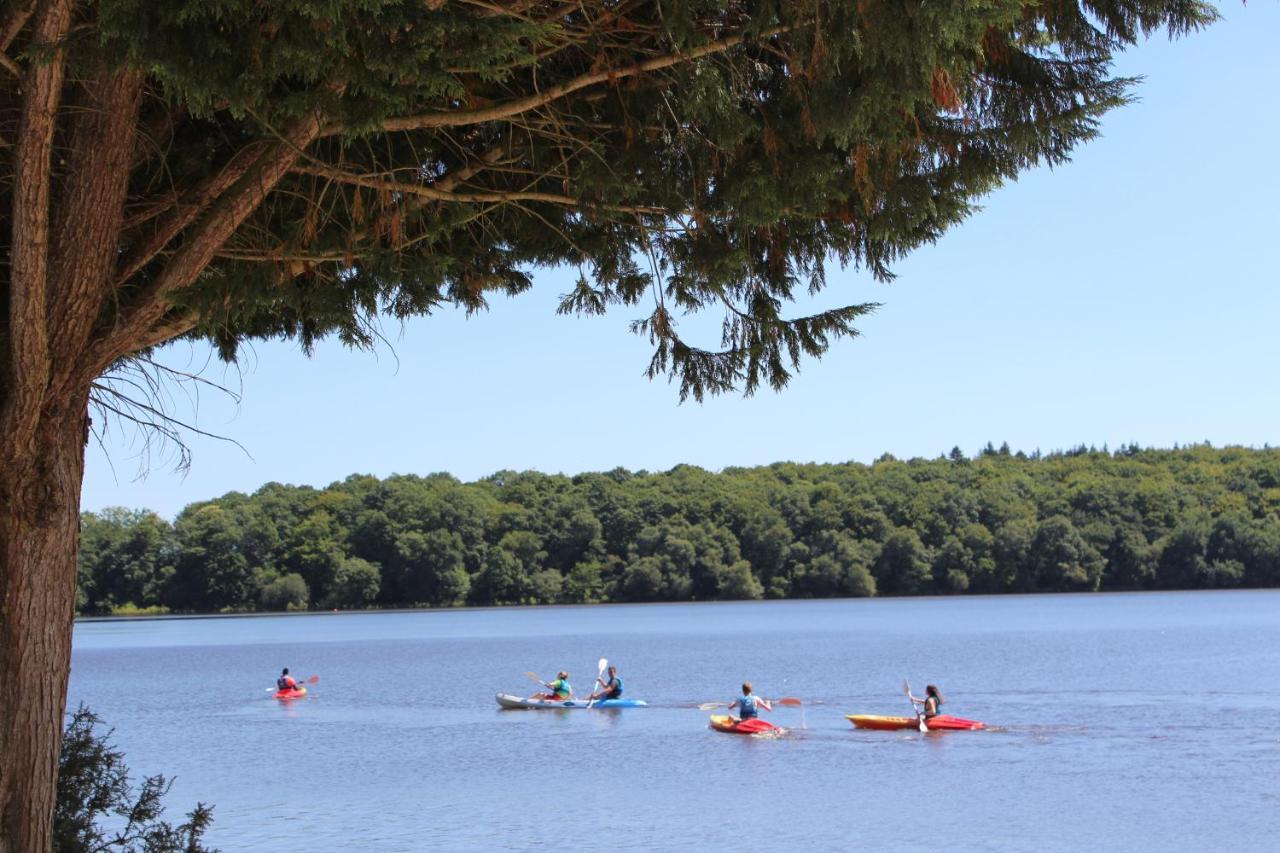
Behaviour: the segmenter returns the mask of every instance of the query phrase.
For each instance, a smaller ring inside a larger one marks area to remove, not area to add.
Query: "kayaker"
[[[772,711],[772,706],[768,701],[754,695],[752,686],[750,682],[743,682],[742,688],[743,697],[737,699],[728,706],[731,712],[736,706],[739,710],[738,721],[758,718],[758,709],[762,707],[765,711]]]
[[[283,668],[281,676],[277,680],[277,688],[279,691],[294,690],[298,689],[297,681],[289,675],[289,668]]]
[[[536,698],[558,701],[565,701],[572,698],[572,689],[568,679],[570,674],[566,671],[560,671],[557,675],[557,679],[549,683],[544,683],[550,692],[546,694],[539,694]]]
[[[602,689],[591,694],[589,700],[617,699],[621,698],[623,691],[623,682],[617,675],[617,670],[615,666],[609,666],[607,671],[609,676],[607,681],[603,682]]]
[[[939,715],[941,706],[943,699],[937,687],[933,685],[926,685],[926,695],[923,699],[908,694],[912,702],[923,705],[923,715],[926,720]]]

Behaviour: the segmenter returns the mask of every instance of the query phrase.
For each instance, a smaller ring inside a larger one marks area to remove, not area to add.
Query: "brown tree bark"
[[[82,97],[71,114],[72,133],[58,192],[51,191],[51,153],[61,75],[56,63],[32,70],[17,157],[7,325],[0,334],[0,686],[0,853],[23,853],[50,850],[63,714],[69,673],[79,539],[79,512],[91,384],[116,360],[189,329],[194,318],[173,315],[166,296],[194,281],[216,251],[258,206],[323,126],[319,114],[302,119],[275,143],[250,145],[192,211],[178,210],[179,225],[164,233],[186,239],[148,288],[137,295],[109,333],[91,334],[119,284],[118,247],[142,76],[102,68],[99,78],[80,82]],[[53,0],[53,9],[69,9],[68,0]],[[63,16],[49,25],[64,28],[70,16]]]
[[[0,692],[0,852],[13,853],[49,850],[61,729],[69,672],[79,538],[79,503],[84,464],[88,395],[87,387],[77,399],[70,399],[40,418],[28,453],[3,460],[0,470],[0,684],[5,686]]]
[[[49,308],[49,259],[52,150],[64,71],[60,43],[71,23],[71,0],[54,0],[34,8],[33,46],[54,49],[28,67],[23,82],[22,118],[15,150],[7,327],[0,339],[0,485],[0,695],[0,851],[43,851],[51,848],[51,831],[75,595],[79,495],[82,479],[88,388],[52,407],[45,406],[51,375]]]

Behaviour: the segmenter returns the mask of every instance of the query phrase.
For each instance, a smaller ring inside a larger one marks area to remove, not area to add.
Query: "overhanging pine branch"
[[[602,70],[584,74],[531,95],[480,109],[436,112],[392,118],[382,122],[377,129],[384,132],[409,131],[435,128],[467,126],[511,118],[549,104],[567,95],[603,82],[623,79],[663,69],[728,50],[745,42],[748,37],[743,33],[737,33],[689,49],[660,56],[619,68]],[[767,38],[794,30],[796,26],[780,26],[763,31],[759,37]],[[326,126],[320,135],[329,136],[343,133],[347,128],[338,122]]]
[[[137,294],[109,335],[102,339],[85,366],[94,377],[119,358],[136,350],[136,342],[168,313],[170,295],[194,282],[217,252],[246,219],[258,208],[297,159],[300,151],[316,139],[323,125],[323,115],[311,114],[300,119],[254,162],[253,166],[212,206],[169,260],[164,269]]]

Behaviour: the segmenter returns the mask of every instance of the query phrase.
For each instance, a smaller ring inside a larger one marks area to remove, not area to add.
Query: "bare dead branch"
[[[110,420],[132,425],[141,444],[136,456],[139,460],[139,477],[145,476],[155,455],[176,456],[174,470],[185,471],[191,463],[191,453],[185,435],[192,434],[232,443],[252,459],[245,447],[234,439],[197,427],[202,390],[213,390],[229,398],[237,405],[241,402],[241,394],[194,371],[185,371],[144,356],[137,356],[120,361],[91,386],[90,407],[105,416],[95,420],[104,425],[94,430],[99,442],[104,441]],[[191,413],[191,418],[183,419],[172,414],[179,405],[177,392],[181,392]]]

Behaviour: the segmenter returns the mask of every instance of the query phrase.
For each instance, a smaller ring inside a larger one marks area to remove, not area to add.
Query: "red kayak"
[[[710,719],[710,726],[715,730],[724,732],[751,735],[775,731],[780,731],[779,727],[759,718],[739,720],[727,715],[713,715]]]
[[[864,729],[889,730],[918,729],[919,723],[917,717],[905,717],[866,715],[845,715],[855,727]],[[926,719],[926,728],[931,731],[952,730],[980,730],[985,728],[985,723],[947,715],[939,715]]]
[[[307,694],[307,690],[304,686],[291,689],[277,690],[274,695],[274,698],[282,700],[288,700],[302,697]]]

